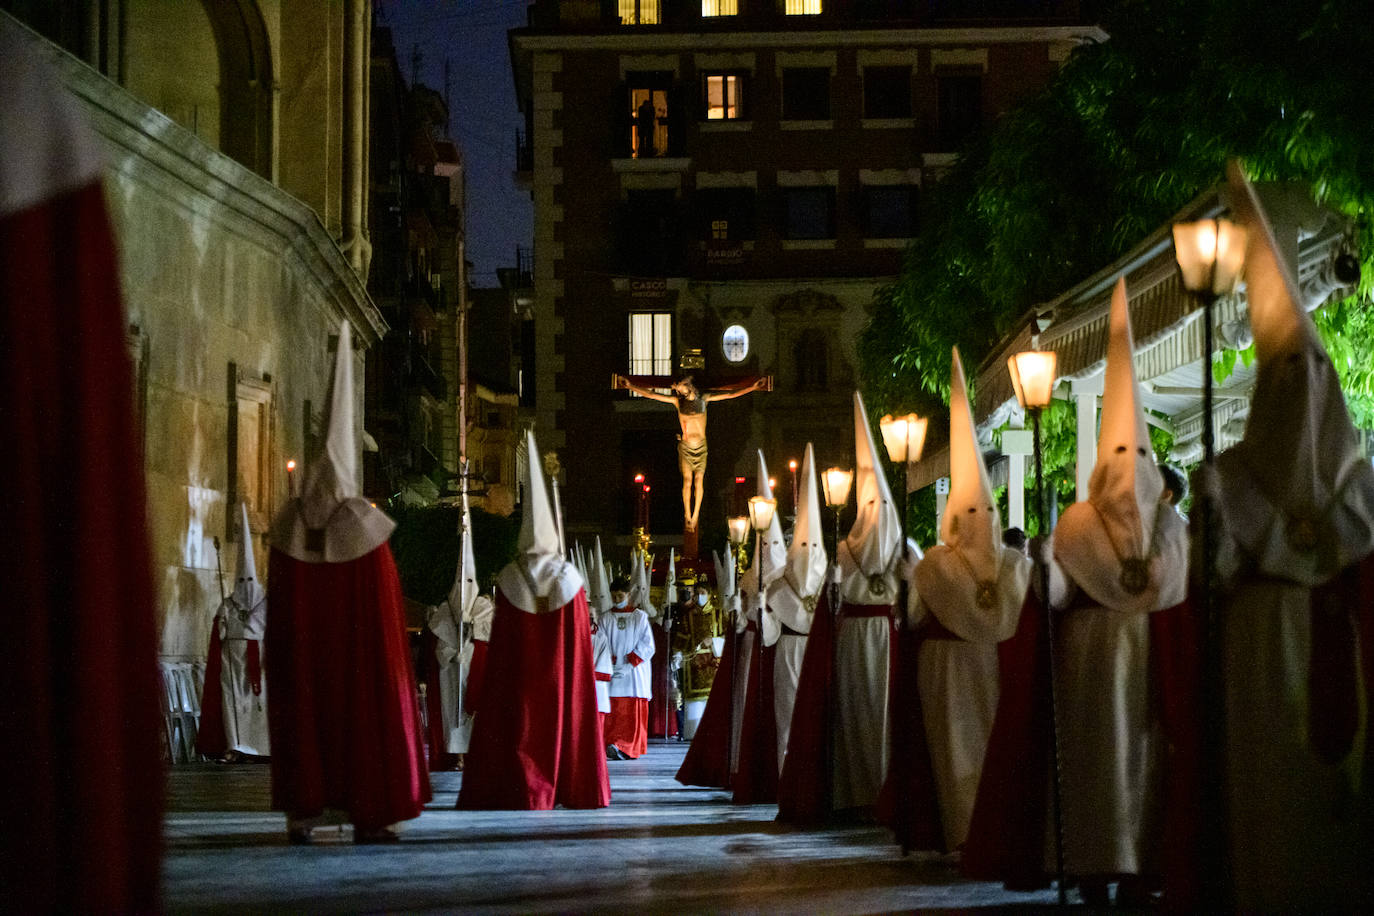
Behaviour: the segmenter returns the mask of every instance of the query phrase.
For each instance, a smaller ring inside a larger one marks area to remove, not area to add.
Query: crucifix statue
[[[755,391],[772,389],[772,376],[766,376],[720,388],[698,391],[690,374],[671,383],[672,395],[665,395],[636,383],[627,376],[612,374],[612,389],[627,389],[647,398],[673,405],[677,411],[681,431],[678,447],[680,470],[683,481],[682,496],[686,531],[696,532],[703,493],[707,455],[706,409],[709,402],[737,398]]]

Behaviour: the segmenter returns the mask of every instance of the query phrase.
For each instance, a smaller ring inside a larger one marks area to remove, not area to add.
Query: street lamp
[[[1245,228],[1224,219],[1173,224],[1175,254],[1184,286],[1202,301],[1204,328],[1202,430],[1203,462],[1210,467],[1215,453],[1213,412],[1214,386],[1212,366],[1215,303],[1219,296],[1233,292],[1240,278],[1246,244]],[[1203,665],[1202,698],[1204,729],[1201,766],[1204,777],[1221,774],[1221,754],[1218,736],[1225,725],[1219,677],[1221,660],[1218,619],[1214,598],[1215,539],[1211,499],[1207,493],[1198,493],[1194,501],[1202,537],[1201,576],[1203,631]],[[1214,789],[1202,797],[1203,824],[1219,824],[1222,804]],[[1221,889],[1214,885],[1204,891],[1204,898],[1219,904],[1223,899]],[[1212,832],[1213,842],[1220,843],[1217,833]],[[1217,851],[1213,850],[1214,861],[1220,861]]]
[[[762,538],[773,522],[778,500],[769,497],[755,496],[750,498],[748,505],[750,523],[756,534],[755,563],[758,571],[757,578],[757,597],[759,612],[757,631],[755,637],[758,648],[756,655],[758,677],[762,687],[764,642],[763,635],[763,616],[766,605],[765,589],[763,580],[765,553],[762,549]],[[761,689],[758,697],[762,698],[763,694]],[[746,711],[748,692],[746,688]]]
[[[919,461],[922,454],[929,420],[912,413],[904,416],[896,417],[886,415],[880,419],[879,424],[886,451],[893,464],[901,467],[900,488],[900,524],[902,552],[904,560],[907,554],[908,466]],[[906,614],[905,601],[899,613]]]
[[[792,500],[791,505],[792,514],[795,517],[797,513],[798,489],[798,481],[797,477],[798,463],[796,459],[790,459],[788,463],[788,467],[791,477]]]
[[[1040,414],[1050,403],[1055,380],[1057,357],[1053,351],[1023,351],[1008,358],[1008,368],[1018,402],[1032,417],[1036,489],[1039,506],[1041,543],[1045,545],[1049,532],[1049,512],[1047,494],[1044,485]],[[1037,564],[1040,591],[1044,602],[1045,640],[1046,644],[1051,715],[1052,789],[1056,876],[1059,906],[1067,905],[1063,849],[1062,785],[1057,713],[1053,610],[1050,599],[1048,557],[1041,557]]]

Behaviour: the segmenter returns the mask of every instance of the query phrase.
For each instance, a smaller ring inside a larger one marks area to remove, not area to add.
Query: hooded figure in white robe
[[[440,727],[438,733],[448,754],[463,754],[467,752],[471,736],[473,703],[469,690],[477,685],[473,682],[474,657],[482,655],[490,635],[492,607],[490,600],[480,596],[477,583],[470,511],[464,504],[461,525],[461,556],[454,583],[446,600],[431,609],[426,626],[434,634],[438,683],[429,688],[439,692]],[[459,694],[463,696],[460,711]],[[431,725],[431,736],[437,734]]]
[[[223,718],[223,744],[216,756],[231,754],[270,756],[266,679],[262,671],[262,644],[266,627],[266,593],[257,575],[251,531],[246,504],[241,504],[237,572],[234,588],[221,604],[212,624],[216,630],[219,658],[217,685],[210,683],[210,675],[216,666],[211,662],[207,667],[207,685],[202,708],[214,704],[217,695]],[[220,736],[208,734],[204,717],[198,744],[202,748]]]
[[[812,444],[808,443],[805,451],[796,517],[791,543],[788,548],[783,573],[769,591],[769,610],[778,623],[773,639],[776,644],[773,681],[779,772],[783,769],[796,694],[809,632],[823,592],[829,563],[824,544]],[[770,644],[765,632],[765,644]]]
[[[862,400],[856,391],[854,398],[856,464],[855,487],[857,508],[855,522],[837,551],[840,570],[840,621],[835,650],[835,714],[833,752],[834,810],[874,806],[885,779],[890,753],[889,683],[891,672],[891,643],[900,584],[908,565],[920,557],[920,549],[909,540],[904,558],[900,519],[880,463]]]
[[[1056,655],[1064,813],[1065,870],[1089,882],[1159,874],[1163,740],[1159,717],[1157,685],[1151,685],[1151,613],[1176,606],[1187,597],[1188,535],[1184,520],[1163,501],[1164,482],[1154,460],[1133,363],[1134,350],[1125,280],[1120,279],[1112,299],[1097,461],[1090,478],[1088,498],[1066,509],[1053,536],[1053,556],[1066,587],[1053,597],[1058,616]]]
[[[1368,904],[1370,843],[1372,790],[1369,755],[1361,752],[1368,740],[1369,672],[1358,672],[1362,642],[1370,637],[1370,591],[1358,589],[1374,547],[1374,470],[1361,454],[1335,370],[1301,301],[1285,251],[1296,251],[1296,226],[1272,225],[1261,198],[1232,163],[1229,184],[1233,217],[1246,226],[1248,236],[1244,277],[1259,371],[1244,439],[1217,458],[1214,474],[1201,476],[1198,495],[1213,498],[1224,679],[1225,717],[1224,776],[1227,836],[1238,911],[1333,910]]]
[[[1018,551],[1001,545],[1001,524],[974,429],[963,366],[955,347],[951,377],[950,420],[950,492],[941,524],[942,543],[930,549],[915,569],[916,597],[910,604],[910,624],[923,629],[916,670],[946,849],[959,849],[967,834],[999,696],[998,644],[1015,633],[1030,576],[1031,562]]]

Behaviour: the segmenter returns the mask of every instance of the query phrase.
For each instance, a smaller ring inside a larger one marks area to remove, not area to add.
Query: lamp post
[[[1226,220],[1215,219],[1173,224],[1175,254],[1184,286],[1202,301],[1204,328],[1202,435],[1204,464],[1210,466],[1214,460],[1213,381],[1212,364],[1215,304],[1219,296],[1233,292],[1239,280],[1246,244],[1245,228]],[[1216,546],[1210,493],[1199,492],[1195,499],[1202,540],[1201,592],[1203,611],[1203,654],[1202,697],[1204,728],[1201,768],[1205,779],[1219,779],[1221,774],[1220,736],[1225,724],[1220,682],[1221,652],[1220,623],[1215,605],[1214,571]],[[1216,845],[1205,853],[1212,859],[1201,871],[1212,878],[1202,900],[1212,906],[1222,906],[1224,881],[1215,871],[1222,865],[1222,802],[1215,788],[1202,796],[1203,824],[1211,824],[1210,839]]]
[[[1040,414],[1050,402],[1054,385],[1057,359],[1056,353],[1047,351],[1024,351],[1008,358],[1008,366],[1017,399],[1021,406],[1031,414],[1033,425],[1033,448],[1042,540],[1048,535],[1049,513],[1047,494],[1044,485]],[[1053,820],[1056,876],[1059,906],[1067,904],[1063,848],[1062,785],[1057,713],[1053,610],[1049,592],[1049,571],[1047,558],[1042,557],[1037,565],[1040,590],[1045,606],[1044,613],[1050,707]]]
[[[798,463],[796,459],[790,459],[788,463],[788,467],[791,478],[791,492],[792,500],[790,504],[792,515],[795,519],[797,512],[798,490],[798,481],[797,477]]]
[[[834,538],[833,559],[827,587],[830,598],[830,620],[832,628],[830,666],[833,673],[836,664],[835,655],[841,621],[840,616],[841,605],[840,588],[841,575],[839,561],[839,515],[847,503],[855,472],[832,466],[823,473],[822,482],[825,501],[831,511]],[[824,791],[827,801],[826,808],[833,808],[834,728],[834,689],[826,691],[824,778]]]
[[[728,787],[731,780],[731,765],[735,758],[735,702],[739,662],[739,649],[740,629],[738,625],[738,610],[732,616],[730,625],[731,631],[732,662],[731,667],[731,715],[727,745],[727,756],[724,769],[724,779]],[[735,516],[727,519],[728,535],[729,541],[734,549],[734,559],[736,573],[735,584],[735,596],[739,593],[739,576],[742,564],[743,547],[750,523],[749,516]]]
[[[755,550],[755,561],[757,569],[757,596],[759,615],[755,640],[757,647],[755,660],[756,664],[751,666],[752,671],[757,673],[760,684],[759,699],[762,700],[763,654],[763,615],[767,604],[763,579],[765,556],[762,546],[762,537],[772,523],[777,507],[777,500],[773,498],[755,496],[750,498],[748,505],[750,523],[755,532],[756,539]],[[746,686],[746,712],[748,691]]]

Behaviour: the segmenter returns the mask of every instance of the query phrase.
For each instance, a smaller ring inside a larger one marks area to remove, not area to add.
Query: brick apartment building
[[[778,481],[782,512],[792,512],[787,462],[814,441],[819,465],[853,465],[851,394],[856,383],[856,340],[867,320],[874,290],[894,278],[920,218],[922,191],[948,167],[962,142],[1049,78],[1077,44],[1106,39],[1075,0],[968,2],[927,0],[534,0],[527,27],[511,33],[513,68],[526,125],[518,168],[534,199],[534,370],[536,430],[542,449],[558,451],[564,470],[564,506],[570,537],[618,534],[626,544],[633,517],[632,477],[643,472],[653,484],[651,530],[660,545],[677,544],[682,528],[674,414],[668,406],[610,390],[611,373],[666,376],[692,372],[702,388],[760,373],[774,375],[775,389],[709,407],[710,456],[701,522],[703,547],[720,543],[738,488],[752,490],[759,447]]]

